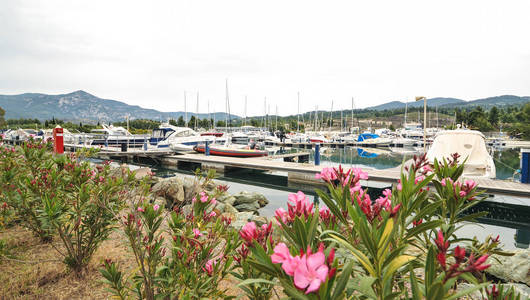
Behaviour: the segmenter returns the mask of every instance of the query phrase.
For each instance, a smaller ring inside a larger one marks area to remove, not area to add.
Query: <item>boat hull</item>
[[[240,149],[230,149],[218,147],[210,147],[209,149],[210,155],[222,156],[235,157],[262,157],[268,155],[267,151],[254,150]],[[194,146],[195,151],[199,153],[205,153],[205,146],[201,145]]]

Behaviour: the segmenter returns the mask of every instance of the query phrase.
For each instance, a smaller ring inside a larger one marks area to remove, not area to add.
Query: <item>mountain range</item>
[[[52,95],[33,93],[28,93],[17,95],[0,95],[0,106],[6,111],[5,118],[10,119],[27,118],[44,120],[53,118],[71,121],[99,121],[108,122],[125,120],[127,115],[131,119],[141,119],[166,120],[169,118],[177,119],[181,116],[185,117],[185,112],[180,111],[176,112],[161,112],[157,110],[144,108],[134,105],[130,105],[120,101],[104,99],[100,98],[81,90],[66,94]],[[227,114],[223,112],[211,113],[211,117],[217,120],[225,120]],[[208,118],[208,114],[204,114],[198,113],[200,119]],[[188,112],[188,119],[196,113]],[[232,115],[231,119],[237,119],[239,116]]]
[[[144,108],[134,105],[129,105],[120,101],[104,99],[95,96],[84,91],[80,90],[68,94],[52,95],[33,93],[28,93],[17,95],[0,95],[0,105],[6,112],[5,119],[27,118],[44,120],[55,118],[64,120],[90,122],[101,121],[105,122],[122,121],[128,116],[132,119],[141,119],[164,120],[171,118],[177,119],[181,116],[185,117],[185,112],[161,112],[157,110]],[[444,98],[440,97],[428,99],[426,104],[431,107],[435,106],[442,107],[458,107],[462,108],[480,106],[486,109],[497,106],[519,105],[530,101],[530,96],[523,96],[504,95],[468,101],[455,98]],[[383,104],[366,108],[366,110],[383,110],[400,109],[407,107],[423,107],[423,101],[405,103],[400,101],[393,101]],[[223,112],[211,113],[211,117],[217,120],[224,120],[228,115]],[[208,114],[198,114],[200,119],[208,118]],[[196,114],[188,111],[188,118]],[[234,119],[241,118],[236,115],[230,115]]]
[[[435,106],[442,107],[462,107],[460,108],[469,107],[480,106],[486,109],[488,109],[494,106],[503,106],[523,104],[530,101],[530,96],[525,96],[503,95],[499,96],[491,97],[467,101],[455,98],[445,98],[439,97],[427,99],[427,105],[431,107]],[[423,107],[423,100],[412,102],[407,103],[399,101],[393,101],[383,104],[366,108],[368,110],[376,110],[380,111],[383,110],[400,109],[405,108],[406,104],[409,108],[414,107]]]

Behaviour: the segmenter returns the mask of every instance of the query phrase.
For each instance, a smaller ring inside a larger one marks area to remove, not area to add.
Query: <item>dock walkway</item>
[[[162,164],[175,165],[182,163],[193,163],[200,164],[203,169],[215,169],[221,172],[229,171],[232,168],[241,168],[274,171],[287,172],[289,181],[301,183],[322,183],[315,179],[315,174],[320,173],[325,165],[316,166],[312,164],[304,163],[299,163],[270,160],[263,158],[243,158],[212,156],[206,156],[202,154],[185,154],[181,155],[172,155],[161,158]],[[479,188],[489,193],[506,195],[530,198],[530,184],[525,184],[493,179],[474,179],[477,183]],[[377,181],[391,183],[396,183],[400,177],[400,170],[396,168],[387,170],[380,170],[369,168],[363,169],[367,173],[370,181]]]

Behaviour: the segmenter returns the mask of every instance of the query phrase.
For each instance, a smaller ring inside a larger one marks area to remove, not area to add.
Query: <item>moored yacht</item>
[[[427,153],[427,158],[431,164],[436,159],[441,162],[444,158],[447,159],[454,153],[460,154],[460,162],[465,161],[464,166],[463,177],[488,178],[496,178],[496,170],[494,162],[487,149],[484,135],[479,131],[460,129],[454,130],[442,131],[437,134],[431,147]]]

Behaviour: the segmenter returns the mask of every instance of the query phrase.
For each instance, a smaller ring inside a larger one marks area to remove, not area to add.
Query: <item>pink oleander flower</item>
[[[303,215],[305,216],[312,215],[313,213],[313,204],[309,201],[307,197],[303,192],[299,191],[297,193],[293,193],[289,194],[288,199],[288,204],[289,214],[293,213],[294,215],[299,216]]]
[[[330,182],[337,179],[337,175],[335,170],[334,169],[329,167],[324,167],[321,172],[315,175],[316,180],[317,179],[321,179],[327,182]]]
[[[159,205],[157,204],[156,203],[153,207],[153,210],[156,211],[159,209]]]
[[[211,211],[208,215],[209,218],[215,217],[217,215],[215,211]]]
[[[449,178],[443,178],[441,181],[441,185],[445,187],[447,184],[448,183],[453,184],[453,180],[452,179],[448,177]]]
[[[360,168],[352,168],[351,170],[354,175],[354,180],[352,181],[366,180],[369,178],[368,175],[369,174],[365,172]]]
[[[425,176],[421,175],[419,177],[418,175],[415,179],[415,184],[419,184],[418,183],[423,181],[425,178]]]
[[[305,290],[306,295],[319,289],[321,284],[327,280],[328,276],[333,276],[335,270],[329,271],[329,266],[325,263],[332,264],[333,262],[335,253],[334,249],[331,250],[327,260],[324,254],[324,245],[321,244],[317,253],[312,254],[311,250],[309,247],[306,253],[293,257],[288,248],[284,243],[280,243],[274,248],[274,252],[271,256],[271,261],[274,263],[282,263],[282,268],[289,276],[293,276],[295,286],[300,289]]]
[[[205,192],[201,192],[200,195],[200,200],[203,204],[204,203],[208,202],[209,198],[207,194]]]
[[[144,212],[145,211],[144,208],[139,206],[137,209],[138,212]]]
[[[192,230],[194,234],[195,238],[198,238],[203,235],[200,231],[199,229],[195,228],[192,229]]]
[[[391,201],[390,199],[392,195],[391,190],[387,189],[386,188],[383,192],[383,196],[376,199],[376,203],[382,207],[387,211],[391,211]]]
[[[450,245],[449,241],[444,240],[443,232],[440,229],[437,234],[437,239],[436,237],[435,243],[439,250],[440,251],[444,253],[446,252]]]
[[[311,254],[310,248],[305,255],[302,256],[294,272],[294,283],[296,287],[303,290],[306,289],[305,294],[308,294],[312,292],[319,291],[320,285],[326,281],[328,274],[329,269],[325,262],[325,257],[322,246],[317,253]]]
[[[288,275],[293,276],[294,272],[300,261],[300,257],[295,257],[291,256],[288,248],[285,243],[280,243],[274,248],[274,252],[271,256],[271,261],[274,263],[282,263],[282,268]]]
[[[255,223],[253,222],[249,222],[243,226],[240,232],[240,236],[249,244],[252,244],[252,240],[257,238],[257,227]]]
[[[214,266],[217,264],[217,260],[213,259],[209,259],[211,260],[208,260],[203,268],[204,271],[210,276],[212,276],[214,270]]]
[[[324,223],[329,224],[333,216],[332,216],[331,212],[328,207],[324,207],[319,209],[319,215],[321,219]]]
[[[278,208],[275,212],[275,216],[279,223],[279,221],[280,221],[284,223],[287,223],[288,217],[288,213],[285,209],[281,208]]]
[[[402,185],[400,181],[399,181],[396,188],[397,188],[398,191],[402,191]]]

